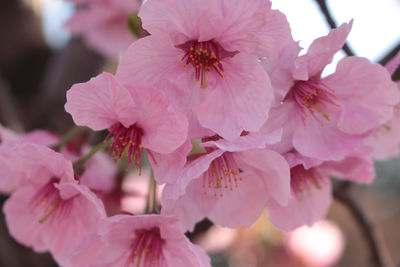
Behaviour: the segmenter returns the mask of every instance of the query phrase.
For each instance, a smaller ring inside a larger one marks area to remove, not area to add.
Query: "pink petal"
[[[289,40],[286,45],[277,53],[276,53],[262,61],[260,63],[267,72],[271,80],[272,87],[274,88],[275,102],[276,105],[283,101],[286,95],[290,89],[294,84],[294,80],[292,76],[295,66],[295,61],[301,49],[298,42],[294,42],[293,38]]]
[[[375,177],[375,172],[374,163],[370,157],[369,149],[364,148],[354,154],[348,156],[344,159],[340,161],[329,161],[323,164],[320,168],[326,169],[324,171],[336,178],[349,180],[364,184],[368,184],[372,183]]]
[[[350,134],[360,134],[372,129],[389,120],[393,115],[393,106],[399,102],[399,95],[397,85],[393,83],[387,70],[380,65],[376,64],[371,64],[367,59],[355,57],[348,57],[343,59],[338,63],[336,72],[323,80],[323,83],[335,90],[338,101],[342,108],[342,112],[338,124],[339,129]]]
[[[205,0],[201,1],[197,0],[168,0],[160,2],[161,1],[148,0],[141,8],[139,14],[143,22],[143,27],[153,35],[162,34],[168,34],[176,46],[192,39],[202,41],[210,40],[219,35],[223,28],[219,27],[215,27],[215,25],[221,25],[223,22],[221,11],[218,7],[216,1]]]
[[[271,10],[271,2],[262,0],[249,1],[231,0],[219,0],[219,7],[224,17],[223,23],[218,26],[224,29],[221,35],[214,39],[224,47],[224,49],[231,51],[237,51],[254,54],[260,57],[267,56],[271,56],[279,50],[287,41],[290,37],[290,28],[285,16],[279,11],[275,10]]]
[[[162,196],[163,200],[172,199],[176,199],[186,193],[185,192],[186,188],[192,180],[198,179],[202,174],[208,170],[212,161],[222,155],[224,151],[217,149],[209,153],[203,155],[199,155],[199,157],[191,161],[187,164],[177,180],[174,184],[168,185],[164,188]]]
[[[373,148],[372,155],[374,159],[381,160],[385,160],[395,156],[399,154],[400,138],[400,105],[396,105],[394,112],[394,115],[392,119],[379,127],[364,141],[366,145]]]
[[[356,150],[362,144],[364,136],[360,135],[350,135],[339,130],[333,121],[329,122],[324,122],[323,128],[315,119],[311,118],[307,121],[307,126],[299,125],[294,133],[293,142],[294,147],[302,154],[307,157],[325,160],[340,160],[346,155]]]
[[[142,145],[152,151],[165,154],[171,153],[184,143],[187,139],[188,125],[187,119],[182,113],[176,112],[162,92],[157,89],[152,87],[146,88],[137,87],[135,90],[131,89],[132,96],[141,106],[135,110],[138,117],[137,123],[145,132],[142,141]]]
[[[201,125],[214,131],[226,139],[231,141],[239,137],[243,130],[253,132],[259,130],[263,124],[267,119],[267,114],[273,99],[273,93],[268,76],[263,69],[258,63],[256,58],[250,55],[241,53],[231,58],[224,59],[223,65],[225,70],[225,76],[224,80],[220,80],[217,85],[211,92],[206,89],[201,92],[203,99],[198,106],[194,108]]]
[[[51,227],[47,227],[42,233],[44,242],[58,262],[62,265],[66,264],[69,260],[70,256],[80,242],[85,238],[95,233],[98,222],[102,218],[106,216],[102,202],[87,188],[73,184],[59,184],[60,193],[65,190],[70,191],[72,186],[76,190],[81,194],[75,197],[74,196],[71,211],[64,220],[60,220],[59,225],[55,224]]]
[[[122,84],[127,85],[144,84],[149,87],[154,86],[158,87],[158,85],[163,84],[167,77],[175,79],[177,75],[184,73],[183,66],[180,61],[184,54],[183,50],[176,48],[169,38],[169,37],[165,35],[154,35],[145,37],[138,40],[131,44],[123,56],[116,72],[116,76]]]
[[[297,80],[307,80],[313,77],[320,77],[321,74],[325,66],[329,64],[332,60],[335,53],[339,51],[342,48],[351,29],[352,28],[353,20],[348,23],[344,23],[336,29],[331,30],[327,36],[321,37],[313,41],[308,50],[306,55],[299,57],[296,62],[296,69],[292,76]]]
[[[128,91],[116,80],[114,76],[108,73],[103,73],[85,83],[75,84],[67,93],[67,102],[65,105],[65,110],[71,114],[76,125],[83,126],[87,126],[95,130],[100,130],[111,127],[115,122],[121,122],[124,126],[129,127],[135,121],[134,110],[135,105]]]
[[[158,164],[154,164],[152,160],[150,160],[154,174],[154,178],[159,184],[168,183],[173,183],[177,179],[183,168],[186,163],[186,158],[187,154],[191,151],[192,147],[189,138],[184,144],[175,151],[169,154],[165,154],[153,153],[155,159]]]
[[[270,221],[277,227],[285,231],[290,231],[303,225],[311,226],[311,225],[325,216],[328,211],[332,201],[331,190],[331,183],[327,179],[327,183],[319,189],[311,186],[309,192],[305,192],[301,198],[298,198],[292,194],[292,196],[287,206],[282,206],[271,200],[268,207],[268,213]]]
[[[251,171],[258,175],[258,179],[263,182],[263,186],[268,197],[272,198],[282,205],[286,204],[289,198],[290,192],[290,168],[286,160],[279,154],[271,150],[263,149],[259,149],[255,150],[251,150],[235,153],[234,156],[237,163],[244,172]]]
[[[221,226],[232,227],[230,228],[241,226],[248,227],[255,222],[262,212],[267,202],[269,193],[262,179],[260,179],[259,174],[251,171],[247,172],[246,171],[240,174],[243,180],[238,183],[238,187],[233,189],[233,191],[226,190],[222,197],[208,196],[215,199],[211,210],[207,216],[209,218],[216,224]]]
[[[38,222],[41,218],[32,213],[31,207],[29,207],[29,200],[35,195],[35,190],[30,187],[21,187],[16,191],[15,191],[5,203],[3,207],[3,212],[4,212],[8,230],[11,236],[17,240],[20,243],[26,246],[32,247],[35,251],[42,252],[48,250],[48,248],[43,242],[41,234],[43,227]]]

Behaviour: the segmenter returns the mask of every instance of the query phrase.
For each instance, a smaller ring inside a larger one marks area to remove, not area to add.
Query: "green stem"
[[[153,185],[153,198],[152,213],[157,213],[158,215],[157,198],[157,183],[154,178],[153,172],[151,172],[151,181]]]
[[[52,147],[54,149],[52,150],[58,151],[64,146],[79,133],[89,128],[82,126],[74,126],[65,134],[57,144]]]
[[[151,199],[152,183],[152,179],[150,178],[149,182],[147,195],[146,200],[145,210],[144,212],[145,214],[149,214],[150,212],[150,203]],[[151,176],[152,178],[152,175]]]
[[[104,142],[100,143],[94,147],[93,148],[89,153],[83,156],[74,162],[74,164],[85,165],[89,159],[93,157],[96,153],[110,146],[112,141],[112,139],[110,139]]]

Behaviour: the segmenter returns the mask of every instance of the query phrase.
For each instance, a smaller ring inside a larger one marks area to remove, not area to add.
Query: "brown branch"
[[[379,248],[378,243],[374,229],[373,225],[367,218],[358,202],[354,199],[350,193],[352,185],[350,182],[346,181],[339,184],[334,191],[334,197],[344,205],[349,211],[357,223],[360,227],[366,242],[369,248],[370,252],[370,259],[374,266],[379,267],[385,266]]]
[[[337,25],[332,16],[327,6],[326,1],[327,0],[315,0],[319,7],[320,7],[321,11],[324,15],[327,22],[331,29],[337,28]],[[342,48],[343,51],[349,56],[354,56],[355,54],[346,42]]]

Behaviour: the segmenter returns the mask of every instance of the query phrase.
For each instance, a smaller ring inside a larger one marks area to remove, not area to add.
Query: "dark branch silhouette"
[[[325,0],[315,0],[316,2],[319,6],[321,10],[321,11],[324,15],[328,24],[332,29],[337,28],[337,25],[332,16],[331,13],[330,13]],[[349,56],[354,56],[355,54],[346,42],[343,47],[342,50]]]
[[[372,263],[377,267],[381,267],[385,266],[379,249],[378,243],[373,226],[364,213],[362,209],[358,203],[351,194],[351,189],[353,185],[351,182],[346,181],[344,182],[340,182],[334,191],[334,197],[344,205],[349,211],[357,223],[361,228],[362,233],[365,240],[369,248],[370,252],[370,258]]]

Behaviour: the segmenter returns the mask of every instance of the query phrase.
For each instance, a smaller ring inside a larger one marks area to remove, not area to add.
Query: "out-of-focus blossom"
[[[93,266],[130,266],[147,267],[154,266],[165,267],[169,266],[202,267],[211,267],[209,258],[200,248],[192,244],[180,231],[174,218],[157,215],[142,215],[138,216],[122,215],[118,215],[104,219],[99,225],[98,235],[84,242],[80,249],[76,252],[72,259],[72,266],[80,267]]]
[[[82,36],[88,45],[99,52],[104,54],[109,57],[115,57],[120,53],[124,52],[126,49],[136,38],[129,29],[128,24],[128,18],[130,14],[137,13],[141,4],[141,0],[99,0],[95,1],[75,0],[73,2],[85,4],[82,7],[78,8],[75,14],[66,22],[65,26],[70,30],[73,35]]]
[[[197,244],[206,251],[211,253],[220,252],[225,250],[230,247],[233,243],[238,234],[236,229],[226,228],[217,226],[213,226],[212,228],[207,231],[204,235],[200,236],[198,240],[197,239],[195,243]]]
[[[342,232],[338,226],[332,222],[326,220],[315,223],[312,227],[307,227],[305,226],[290,233],[287,233],[285,242],[287,249],[297,257],[305,266],[312,267],[325,267],[334,266],[338,261],[342,255],[345,244],[345,240]]]
[[[370,137],[366,139],[366,145],[372,147],[374,151],[373,150],[372,156],[376,159],[380,160],[384,160],[395,156],[399,154],[400,140],[400,104],[395,106],[394,113],[393,117],[379,127],[374,130]],[[400,51],[393,59],[386,64],[386,68],[391,76],[396,70],[400,64]],[[396,81],[397,86],[400,91],[400,81]]]

